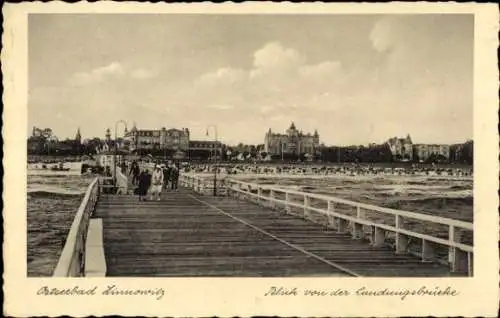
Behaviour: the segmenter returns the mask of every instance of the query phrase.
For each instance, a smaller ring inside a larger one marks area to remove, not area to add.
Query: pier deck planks
[[[295,216],[288,215],[248,202],[226,197],[200,196],[186,189],[175,192],[163,193],[161,201],[139,202],[137,196],[127,195],[101,195],[94,216],[103,219],[105,252],[108,271],[107,276],[136,276],[140,277],[161,276],[211,276],[266,277],[351,276],[328,263],[332,262],[361,276],[439,277],[453,275],[446,266],[432,263],[422,263],[418,258],[407,255],[396,255],[388,248],[374,248],[366,243],[351,239],[348,234],[339,234],[322,226]],[[310,254],[298,250],[294,247],[305,250]],[[258,227],[260,231],[246,224]],[[320,260],[313,256],[317,256],[327,262]]]

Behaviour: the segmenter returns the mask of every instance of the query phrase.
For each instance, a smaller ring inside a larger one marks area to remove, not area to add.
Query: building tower
[[[111,133],[109,127],[107,130],[106,128],[106,133],[105,138],[106,136],[106,142],[109,144],[111,140]]]
[[[78,127],[75,137],[75,141],[77,144],[81,144],[81,137],[80,128]]]
[[[272,135],[272,131],[270,127],[268,131],[265,135],[264,142],[264,150],[267,154],[268,153],[272,151],[271,149]]]

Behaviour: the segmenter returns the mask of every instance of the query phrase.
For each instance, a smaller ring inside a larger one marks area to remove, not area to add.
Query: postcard
[[[498,133],[498,9],[491,4],[423,3],[326,4],[318,3],[203,3],[181,4],[121,3],[103,2],[70,4],[61,2],[9,4],[3,8],[4,26],[2,58],[3,96],[5,314],[19,317],[104,315],[197,317],[214,316],[321,316],[344,317],[454,316],[489,316],[497,313],[499,296]]]

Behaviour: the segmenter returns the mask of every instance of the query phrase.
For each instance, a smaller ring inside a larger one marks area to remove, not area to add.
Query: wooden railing
[[[84,197],[78,209],[72,224],[62,252],[53,275],[55,277],[78,277],[84,275],[85,265],[85,248],[89,223],[99,196],[99,178],[95,178],[88,187]]]
[[[469,276],[473,276],[473,245],[461,242],[467,233],[471,239],[473,232],[473,223],[424,214],[381,207],[342,199],[327,195],[316,194],[240,181],[228,178],[219,181],[221,186],[225,188],[228,195],[248,199],[271,208],[280,209],[288,213],[299,211],[304,218],[312,219],[314,213],[326,218],[329,227],[336,229],[340,233],[350,233],[354,239],[361,239],[368,238],[373,246],[391,245],[397,253],[409,253],[418,255],[424,261],[439,261],[438,252],[444,248],[447,255],[445,262],[450,265],[451,272],[466,272]],[[197,192],[203,193],[212,184],[210,179],[192,175],[186,175],[181,178],[182,185],[193,189]],[[444,227],[446,231],[446,238],[440,237],[433,233],[421,233],[409,227],[410,223],[419,224],[423,227]],[[416,251],[411,251],[409,246],[412,241],[421,242]],[[394,244],[388,243],[392,237]]]
[[[129,190],[128,179],[127,175],[123,173],[120,169],[116,169],[116,179],[112,176],[108,177],[101,177],[99,186],[101,193],[116,194],[127,194]]]
[[[196,192],[200,194],[213,194],[214,180],[213,176],[208,176],[204,178],[199,176],[186,174],[181,174],[179,177],[179,182],[181,186],[187,187],[192,189]],[[226,185],[226,179],[217,179],[216,183],[217,187],[217,195],[225,195],[228,193]]]

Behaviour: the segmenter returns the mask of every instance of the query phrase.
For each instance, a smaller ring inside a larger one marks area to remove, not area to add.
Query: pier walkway
[[[212,196],[188,187],[190,180],[184,180],[183,185],[177,192],[164,192],[160,201],[140,201],[128,191],[116,195],[99,193],[91,209],[90,228],[97,226],[101,243],[87,237],[87,244],[79,243],[80,255],[74,247],[72,255],[79,260],[82,276],[87,272],[94,276],[177,277],[181,276],[254,277],[367,276],[378,277],[435,277],[472,275],[466,271],[450,270],[450,266],[405,253],[396,253],[389,245],[375,244],[381,239],[375,235],[375,241],[367,241],[365,237],[353,238],[353,233],[312,222],[304,217],[266,206],[238,196]],[[64,254],[64,250],[54,276],[64,276]],[[98,249],[90,252],[83,247],[93,240]],[[424,244],[426,250],[430,245]]]

